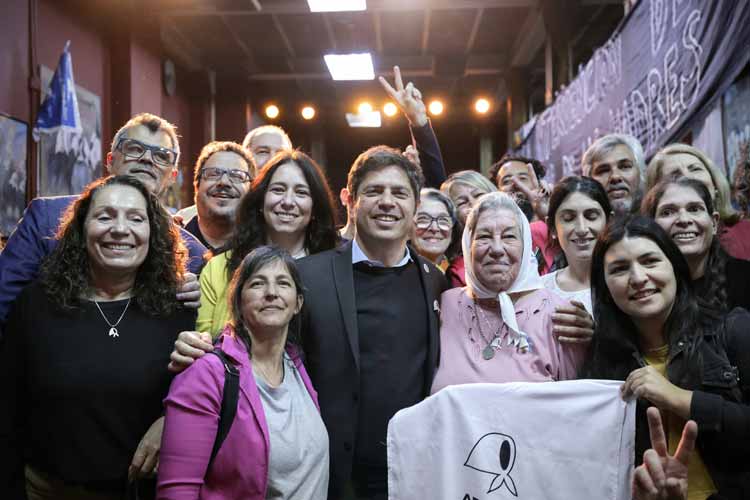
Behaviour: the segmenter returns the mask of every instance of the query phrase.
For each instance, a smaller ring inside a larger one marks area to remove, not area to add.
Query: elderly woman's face
[[[135,187],[124,185],[111,185],[102,188],[94,195],[84,222],[84,230],[90,266],[93,273],[135,273],[146,258],[149,248],[150,227],[146,199]]]
[[[302,307],[302,296],[298,294],[295,283],[286,266],[282,261],[276,260],[265,265],[254,271],[244,284],[241,291],[241,313],[247,327],[252,332],[259,332],[286,328],[293,317]]]
[[[472,236],[471,251],[473,266],[473,272],[481,284],[493,292],[500,292],[508,289],[517,278],[520,270],[523,252],[523,243],[520,227],[515,212],[507,209],[497,209],[481,212]]]

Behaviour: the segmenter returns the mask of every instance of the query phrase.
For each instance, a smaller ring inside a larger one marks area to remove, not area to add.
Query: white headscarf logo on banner
[[[462,236],[462,249],[465,261],[465,278],[468,290],[474,298],[498,298],[500,306],[500,311],[503,321],[514,334],[513,342],[519,350],[526,350],[529,345],[526,333],[520,330],[517,323],[514,306],[509,294],[530,291],[543,288],[543,284],[538,271],[538,263],[532,249],[531,230],[528,220],[512,198],[503,192],[493,192],[481,196],[476,202],[468,217]],[[476,226],[478,217],[485,212],[503,210],[512,210],[520,227],[523,246],[521,265],[518,276],[508,289],[497,294],[489,290],[480,283],[473,270],[474,259],[471,250],[472,237]]]

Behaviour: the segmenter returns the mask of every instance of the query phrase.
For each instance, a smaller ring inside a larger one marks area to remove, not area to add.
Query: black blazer
[[[329,485],[329,500],[341,498],[345,484],[350,480],[358,419],[359,389],[359,343],[353,278],[352,243],[348,242],[338,248],[310,256],[297,262],[305,288],[304,295],[305,301],[302,313],[302,342],[305,355],[305,366],[318,393],[321,413],[329,434],[331,463]],[[429,317],[429,339],[424,396],[428,395],[439,359],[439,299],[442,292],[448,288],[448,282],[439,269],[410,249],[411,255],[418,267],[423,289],[414,292],[423,294]]]

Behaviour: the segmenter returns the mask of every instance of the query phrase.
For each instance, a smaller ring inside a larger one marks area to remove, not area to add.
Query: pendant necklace
[[[122,313],[119,318],[114,324],[109,321],[96,300],[94,300],[95,305],[106,322],[110,327],[108,335],[113,338],[119,337],[117,327],[123,319],[124,315],[128,309],[132,297],[129,297],[125,307]]]
[[[479,335],[486,344],[482,351],[482,357],[486,360],[490,360],[495,356],[496,348],[500,348],[501,344],[499,337],[503,323],[501,322],[493,336],[488,340],[483,333],[481,325],[481,319],[485,320],[488,326],[491,325],[484,315],[483,311],[480,310],[482,307],[475,303],[475,312],[474,316],[476,319]],[[482,318],[478,318],[481,313]]]

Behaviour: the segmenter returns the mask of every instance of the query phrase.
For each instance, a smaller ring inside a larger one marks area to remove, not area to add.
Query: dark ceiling
[[[310,13],[306,0],[157,0],[162,42],[167,54],[190,71],[212,70],[223,78],[232,78],[247,85],[251,95],[292,105],[311,102],[324,112],[340,113],[351,110],[361,98],[371,98],[376,105],[386,100],[377,82],[332,82],[322,57],[328,53],[371,52],[377,75],[392,75],[392,66],[399,64],[406,79],[413,81],[427,98],[439,97],[447,101],[446,119],[469,117],[468,105],[477,96],[487,96],[495,101],[493,120],[505,121],[504,107],[496,105],[508,94],[504,76],[513,68],[520,68],[527,79],[532,109],[539,110],[543,104],[545,76],[544,70],[547,27],[561,20],[544,20],[542,1],[563,2],[573,70],[588,59],[594,49],[606,40],[623,17],[623,0],[367,0],[367,12]]]

